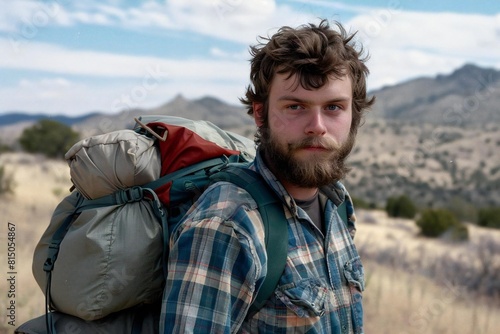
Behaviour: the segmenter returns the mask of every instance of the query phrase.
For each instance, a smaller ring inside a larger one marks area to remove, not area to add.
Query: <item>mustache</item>
[[[309,137],[301,140],[297,142],[293,142],[288,144],[290,150],[294,150],[299,149],[310,147],[316,147],[331,151],[340,149],[339,148],[339,146],[333,139],[329,138],[325,138]]]

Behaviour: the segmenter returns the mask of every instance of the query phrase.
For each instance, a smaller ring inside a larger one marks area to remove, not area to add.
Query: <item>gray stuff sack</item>
[[[118,310],[126,309],[139,304],[150,303],[161,298],[163,287],[163,275],[161,260],[163,243],[162,238],[162,229],[149,203],[144,201],[92,209],[82,211],[70,226],[61,244],[57,259],[53,267],[50,288],[51,308],[85,320],[93,320],[102,318]],[[75,144],[65,156],[70,167],[71,178],[77,190],[68,196],[56,207],[48,227],[35,249],[33,261],[33,274],[40,288],[46,293],[47,273],[43,270],[49,249],[52,237],[67,216],[72,214],[81,195],[90,200],[106,195],[118,190],[153,181],[159,177],[161,165],[159,153],[154,144],[155,140],[130,130],[122,130],[85,139]]]

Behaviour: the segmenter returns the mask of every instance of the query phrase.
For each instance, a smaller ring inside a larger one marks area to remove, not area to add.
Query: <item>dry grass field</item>
[[[470,242],[458,244],[437,240],[429,240],[419,236],[414,222],[400,219],[388,219],[384,213],[379,211],[358,211],[359,224],[356,240],[366,267],[367,287],[364,295],[366,332],[375,334],[438,333],[492,334],[500,331],[500,295],[487,299],[487,293],[473,293],[460,285],[464,278],[474,282],[474,274],[488,268],[500,268],[500,235],[499,231],[485,230],[470,226]],[[14,194],[0,197],[0,216],[2,220],[2,229],[0,233],[0,261],[1,265],[0,294],[0,333],[13,333],[14,326],[9,325],[8,309],[10,301],[15,300],[15,326],[19,325],[25,321],[44,312],[44,298],[31,273],[31,263],[33,250],[49,221],[53,210],[57,204],[68,192],[70,186],[68,166],[62,161],[47,160],[43,157],[16,153],[0,155],[0,164],[15,181]],[[15,270],[8,269],[7,255],[8,226],[15,226]],[[8,297],[10,271],[15,272],[15,298]]]
[[[16,305],[15,324],[18,325],[31,318],[42,314],[44,309],[44,297],[33,277],[31,267],[32,255],[35,246],[49,222],[53,210],[58,203],[69,191],[70,184],[68,165],[63,161],[48,160],[39,156],[15,153],[17,154],[0,154],[0,165],[4,166],[6,174],[14,179],[14,194],[0,197],[0,216],[2,220],[2,229],[0,233],[0,258],[2,278],[0,282],[0,307],[3,311],[0,315],[0,332],[10,333],[13,329],[9,323],[10,319],[6,317],[8,303],[14,300]],[[8,291],[10,287],[7,281],[9,269],[7,265],[8,224],[15,227],[15,278],[15,298],[8,298]]]
[[[454,243],[439,239],[431,239],[420,237],[414,221],[402,219],[389,219],[383,211],[358,211],[358,231],[355,240],[364,261],[367,282],[364,297],[366,332],[379,334],[437,333],[492,334],[500,331],[500,296],[491,296],[485,285],[494,284],[498,293],[500,269],[500,232],[468,225],[470,240],[465,243]],[[485,289],[480,288],[483,283]]]

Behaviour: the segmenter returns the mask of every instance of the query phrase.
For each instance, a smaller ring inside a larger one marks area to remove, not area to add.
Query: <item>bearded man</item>
[[[172,233],[168,273],[162,305],[162,332],[170,333],[363,333],[362,293],[364,286],[364,271],[354,243],[355,219],[351,198],[340,181],[349,170],[344,163],[352,148],[362,115],[375,101],[366,95],[366,78],[368,71],[361,50],[356,49],[352,36],[338,22],[334,30],[324,19],[319,25],[309,24],[297,28],[283,27],[274,35],[251,47],[251,82],[242,101],[256,124],[257,156],[249,168],[258,172],[281,200],[287,221],[288,235],[288,249],[286,265],[274,293],[257,312],[250,312],[250,307],[268,271],[263,225],[255,200],[244,190],[229,182],[218,182],[207,189]],[[338,208],[343,204],[347,209],[347,222],[342,221]]]

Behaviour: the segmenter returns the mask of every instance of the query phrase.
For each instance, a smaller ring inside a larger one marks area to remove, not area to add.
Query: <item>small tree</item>
[[[483,208],[479,210],[478,215],[478,224],[479,226],[495,228],[500,228],[500,207],[492,207],[490,208]]]
[[[79,138],[79,134],[66,125],[59,122],[47,119],[42,119],[33,126],[24,130],[19,140],[20,143],[24,150],[30,153],[41,153],[52,158],[63,157],[64,155]]]
[[[450,238],[457,241],[462,240],[468,240],[468,230],[466,226],[459,222],[455,216],[449,211],[445,209],[428,209],[423,211],[416,223],[419,228],[420,228],[422,235],[429,237],[438,237],[448,232]]]
[[[367,202],[363,199],[358,197],[352,197],[352,201],[355,208],[360,209],[369,209],[373,208],[373,205]]]
[[[411,219],[415,217],[417,210],[410,198],[405,195],[402,195],[398,197],[392,197],[388,198],[386,205],[386,211],[389,217],[398,217],[407,218]]]

